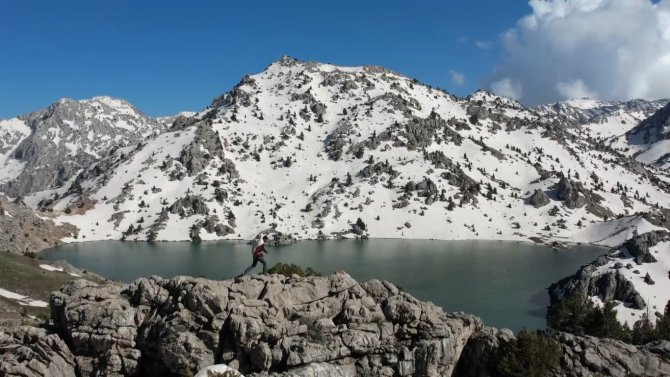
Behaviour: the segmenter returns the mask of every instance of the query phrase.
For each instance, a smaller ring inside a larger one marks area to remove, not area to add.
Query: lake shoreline
[[[460,311],[474,313],[493,325],[518,329],[525,326],[543,328],[548,297],[545,288],[605,253],[607,249],[599,246],[573,245],[569,250],[556,250],[550,246],[518,241],[462,241],[387,239],[372,239],[360,240],[345,239],[341,240],[302,240],[288,246],[268,247],[269,252],[266,258],[268,269],[277,263],[295,264],[305,268],[310,267],[326,275],[339,270],[346,271],[360,281],[375,279],[392,281],[420,299],[430,301],[450,312]],[[248,243],[238,240],[187,242],[137,242],[105,241],[68,244],[45,251],[39,255],[46,260],[64,259],[76,266],[93,271],[112,280],[129,283],[138,278],[156,275],[168,278],[179,276],[198,276],[218,280],[236,277],[251,264]],[[250,273],[260,273],[262,266],[258,266]],[[469,292],[469,297],[463,297],[463,291]]]

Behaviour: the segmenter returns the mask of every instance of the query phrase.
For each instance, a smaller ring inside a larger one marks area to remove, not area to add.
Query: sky
[[[346,66],[371,64],[384,66],[462,97],[482,87],[531,105],[582,96],[613,99],[670,97],[670,0],[580,0],[362,1],[288,1],[198,1],[73,0],[51,1],[0,0],[0,118],[7,118],[43,108],[63,97],[79,99],[102,95],[125,98],[148,115],[158,116],[205,108],[214,97],[231,89],[244,75],[258,73],[283,55]]]

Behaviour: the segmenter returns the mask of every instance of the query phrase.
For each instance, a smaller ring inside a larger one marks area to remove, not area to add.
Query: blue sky
[[[43,1],[1,0],[0,9],[0,118],[6,118],[44,107],[61,97],[85,98],[97,95],[108,95],[125,98],[149,115],[167,115],[183,110],[199,110],[208,105],[213,97],[228,90],[246,74],[254,74],[285,54],[304,60],[313,60],[342,65],[376,64],[388,67],[459,95],[465,95],[481,86],[483,78],[492,73],[498,54],[496,39],[530,9],[525,1],[480,0],[476,1],[132,1]],[[452,71],[464,74],[465,84],[457,85],[452,82]]]
[[[50,1],[0,0],[0,118],[7,118],[42,108],[62,97],[81,99],[103,94],[127,99],[149,115],[167,115],[186,110],[199,110],[207,106],[212,98],[227,91],[246,74],[256,73],[285,54],[301,59],[344,65],[382,65],[463,97],[481,87],[530,105],[583,97],[624,100],[635,98],[653,99],[670,98],[670,0],[495,0],[341,1],[290,0],[278,1],[75,0]]]

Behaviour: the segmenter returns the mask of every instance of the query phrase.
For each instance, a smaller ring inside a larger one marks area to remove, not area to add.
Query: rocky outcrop
[[[77,228],[69,224],[57,225],[52,221],[38,215],[36,211],[27,207],[20,201],[11,201],[3,195],[0,195],[0,252],[9,252],[17,254],[35,253],[43,249],[51,247],[60,244],[62,238],[74,236],[77,232]]]
[[[194,215],[208,215],[209,211],[208,207],[203,197],[199,195],[187,195],[177,200],[171,205],[169,209],[170,213],[174,214],[178,214],[183,217],[188,217]]]
[[[51,298],[52,315],[56,328],[76,356],[77,365],[84,375],[185,375],[216,363],[224,363],[248,375],[331,375],[406,376],[413,375],[434,376],[451,375],[469,338],[482,327],[480,320],[468,315],[446,314],[432,304],[419,301],[389,283],[375,280],[360,284],[343,272],[327,277],[285,277],[281,275],[265,275],[222,281],[181,277],[172,279],[144,278],[125,286],[109,283],[99,285],[81,280],[67,284]]]
[[[530,204],[532,204],[535,208],[539,208],[549,204],[550,200],[549,196],[541,190],[537,189],[536,189],[529,199]]]
[[[496,374],[494,365],[496,356],[502,345],[515,338],[511,330],[505,329],[500,330],[495,328],[486,327],[469,339],[462,353],[454,375],[462,377],[494,377]]]
[[[670,235],[667,231],[653,231],[638,235],[633,237],[626,241],[623,245],[634,258],[635,262],[639,264],[646,263],[653,263],[657,261],[655,257],[651,254],[649,249],[663,240],[667,239]]]
[[[560,369],[552,375],[557,377],[580,376],[663,376],[670,375],[670,342],[666,341],[655,342],[644,346],[638,347],[615,340],[597,338],[589,336],[580,337],[565,333],[560,333],[555,337],[562,347],[563,353]]]
[[[635,309],[641,309],[645,308],[645,301],[636,290],[633,283],[626,278],[616,270],[601,274],[596,271],[602,266],[606,265],[610,260],[608,256],[602,256],[590,264],[583,266],[573,275],[565,278],[556,283],[552,284],[549,288],[549,292],[551,303],[550,305],[556,305],[565,297],[569,297],[578,293],[583,295],[584,297],[597,296],[604,301],[616,300],[628,303]]]
[[[213,163],[217,161],[221,162],[217,175],[222,176],[226,175],[228,179],[233,179],[239,176],[234,164],[231,160],[225,158],[223,145],[219,134],[212,128],[211,121],[204,121],[199,124],[195,132],[195,136],[193,142],[188,144],[181,152],[179,157],[179,161],[186,169],[189,176],[196,176]]]
[[[46,330],[33,327],[22,327],[10,330],[0,330],[0,376],[18,376],[69,377],[77,376],[74,356],[70,351],[64,341],[55,334],[47,334]]]
[[[327,277],[307,277],[275,275],[260,275],[223,281],[186,277],[163,279],[158,277],[142,278],[126,285],[109,282],[99,284],[83,280],[70,281],[50,298],[54,334],[42,329],[26,327],[0,333],[0,375],[19,376],[189,376],[214,364],[219,372],[229,366],[248,376],[477,376],[495,376],[495,366],[503,346],[515,338],[511,331],[485,327],[478,318],[460,313],[447,314],[430,303],[421,302],[387,282],[373,280],[360,284],[345,273],[340,272]],[[667,374],[670,367],[670,341],[637,347],[614,341],[559,333],[553,336],[563,350],[561,368],[553,371],[552,376],[626,375],[641,376]]]
[[[568,178],[562,177],[556,187],[557,195],[560,200],[564,201],[565,206],[572,209],[582,207],[587,204],[587,197],[585,191],[586,191],[581,183],[572,181]]]
[[[269,237],[268,241],[266,241],[266,244],[277,247],[282,246],[287,246],[293,244],[297,242],[296,238],[292,234],[288,234],[275,230],[277,229],[270,228],[260,232],[248,242],[255,244],[258,239],[263,235],[265,235]]]
[[[664,376],[670,374],[670,342],[666,341],[654,342],[644,346],[635,346],[616,340],[584,336],[577,336],[572,334],[559,332],[550,336],[560,345],[562,355],[559,367],[551,371],[548,375],[552,377],[587,376],[591,377],[600,376]],[[470,339],[461,356],[455,375],[461,377],[489,377],[497,376],[495,369],[495,361],[498,356],[502,346],[515,337],[511,334],[494,328],[486,328]]]

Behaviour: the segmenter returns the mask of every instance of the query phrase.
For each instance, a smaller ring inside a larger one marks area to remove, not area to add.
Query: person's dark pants
[[[266,262],[264,259],[264,257],[255,257],[254,256],[252,265],[247,268],[244,272],[243,275],[245,275],[249,272],[254,268],[256,267],[258,262],[261,262],[263,266],[263,273],[266,273]]]

